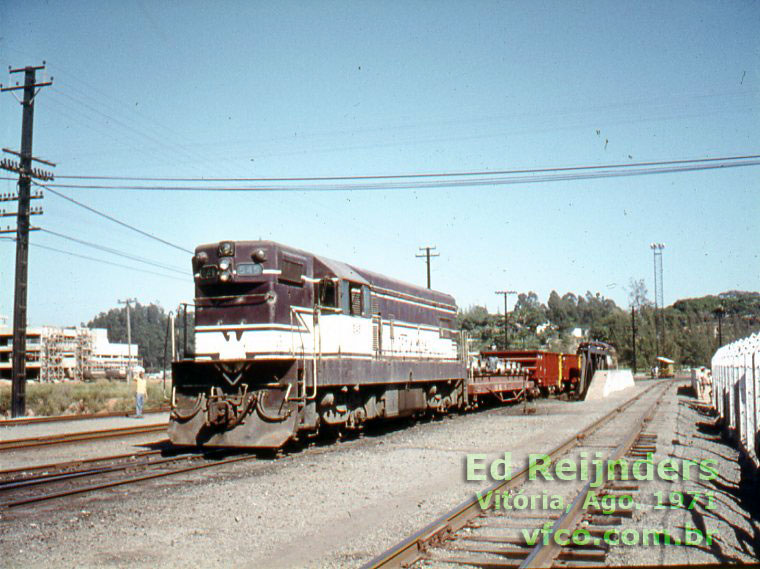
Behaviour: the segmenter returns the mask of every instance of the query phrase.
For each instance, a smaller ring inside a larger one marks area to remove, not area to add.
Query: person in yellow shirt
[[[147,392],[147,386],[144,374],[144,370],[138,370],[135,377],[136,385],[135,384],[136,402],[136,418],[143,418],[143,407]]]

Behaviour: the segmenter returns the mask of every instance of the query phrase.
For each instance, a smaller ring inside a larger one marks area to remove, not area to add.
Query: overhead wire
[[[111,130],[120,131],[127,136],[126,141],[130,141],[136,136],[142,141],[147,140],[162,147],[150,153],[150,159],[166,161],[170,156],[162,149],[171,151],[182,159],[172,159],[173,164],[186,163],[195,171],[199,171],[198,163],[208,160],[208,155],[197,152],[192,146],[185,144],[177,144],[177,140],[187,139],[152,117],[148,118],[137,111],[136,105],[128,104],[83,81],[75,74],[69,75],[65,73],[69,80],[83,85],[86,89],[84,90],[65,82],[66,91],[77,91],[67,93],[61,90],[60,85],[51,91],[55,98],[65,97],[83,108],[90,113],[99,116],[109,124]],[[317,208],[329,211],[328,207],[306,196],[305,200],[299,200],[290,206],[305,212]],[[130,148],[144,154],[145,150],[125,142]],[[134,123],[136,118],[143,124],[148,123],[149,129]],[[121,143],[120,138],[116,138],[110,132],[106,135]],[[220,158],[214,158],[214,163],[220,168]],[[221,162],[233,161],[225,157]],[[275,200],[267,196],[262,199]],[[309,206],[306,202],[312,202]]]
[[[457,188],[462,187],[492,186],[595,179],[687,172],[753,166],[760,165],[760,155],[729,159],[709,159],[701,161],[687,162],[676,161],[646,164],[638,164],[639,168],[615,165],[609,166],[589,166],[548,169],[504,171],[504,174],[485,176],[481,173],[461,179],[443,179],[426,181],[410,181],[346,184],[298,186],[188,186],[166,185],[114,185],[92,184],[50,184],[46,187],[94,190],[221,192],[317,192],[340,191],[378,191]],[[529,173],[534,175],[517,176],[516,173]]]
[[[139,130],[125,122],[96,108],[88,103],[80,100],[65,91],[54,86],[50,89],[56,93],[82,106],[119,126],[124,129],[155,144],[179,155],[183,155],[185,159],[194,160],[198,159],[179,145],[176,150],[172,145],[157,137]]]
[[[482,170],[476,171],[441,172],[371,175],[333,176],[293,177],[259,177],[235,178],[203,177],[199,178],[185,177],[153,177],[119,176],[75,175],[61,175],[56,177],[60,179],[117,180],[138,181],[209,182],[272,182],[315,181],[383,180],[392,179],[438,178],[528,174],[574,171],[678,165],[757,159],[760,159],[760,155],[741,155],[724,157],[642,162],[632,163],[618,163],[603,165],[588,165],[523,169]]]
[[[62,198],[99,216],[109,220],[117,224],[140,234],[144,236],[186,253],[193,254],[193,251],[168,241],[146,231],[140,229],[132,225],[117,219],[111,216],[53,189],[47,184],[43,184],[32,180],[35,185],[43,188],[57,196]]]
[[[175,276],[139,268],[89,256],[76,253],[36,243],[29,242],[29,245],[35,247],[67,255],[84,259],[91,261],[118,267],[130,270],[176,280],[184,282],[188,282],[187,279],[183,279]],[[12,237],[0,237],[1,239],[15,241],[17,240]]]
[[[205,155],[194,151],[185,144],[180,144],[175,141],[186,139],[181,134],[157,120],[155,116],[151,117],[146,116],[138,110],[137,104],[128,104],[123,100],[108,93],[97,86],[89,84],[77,74],[71,74],[64,72],[64,79],[62,87],[67,88],[72,99],[79,104],[91,108],[88,104],[79,99],[74,97],[71,91],[75,91],[82,99],[86,100],[92,105],[96,105],[108,109],[109,113],[94,111],[109,118],[114,114],[121,117],[130,124],[135,132],[143,137],[159,138],[165,147],[175,149],[189,157],[194,162],[205,160]],[[142,130],[135,124],[139,122],[143,125]],[[75,83],[81,84],[81,88],[74,84]],[[56,75],[60,78],[60,74]]]
[[[191,276],[189,272],[184,270],[134,255],[99,244],[95,243],[47,229],[41,227],[40,232],[48,234],[77,243],[135,261],[187,276]]]
[[[102,137],[107,138],[113,141],[119,146],[141,155],[150,160],[160,163],[175,163],[175,160],[171,160],[167,157],[161,158],[155,151],[151,152],[146,149],[144,145],[128,136],[122,137],[116,135],[117,129],[103,127],[97,120],[81,110],[53,96],[48,99],[52,106],[51,111],[59,114],[63,119],[68,120],[71,125],[75,125],[79,128],[87,129]],[[76,158],[81,158],[82,152],[75,152]],[[72,151],[68,147],[67,150]],[[73,113],[78,116],[70,114]]]

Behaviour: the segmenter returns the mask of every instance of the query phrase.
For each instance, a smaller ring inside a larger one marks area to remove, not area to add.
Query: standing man
[[[143,418],[143,407],[147,392],[147,388],[144,370],[145,369],[139,368],[136,371],[136,383],[135,388],[136,392],[136,418]]]

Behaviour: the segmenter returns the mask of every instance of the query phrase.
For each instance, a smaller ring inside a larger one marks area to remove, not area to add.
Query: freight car
[[[481,353],[484,358],[495,358],[510,364],[517,364],[528,373],[528,380],[532,382],[535,395],[541,394],[545,395],[569,391],[577,386],[581,374],[580,355],[551,352],[540,350],[509,350],[505,351],[486,351]]]
[[[543,396],[561,393],[570,393],[579,398],[583,398],[593,375],[596,370],[610,368],[613,351],[611,346],[602,342],[582,342],[575,354],[535,350],[482,351],[471,367],[471,378],[468,390],[471,401],[477,401],[478,397],[490,394],[502,401],[517,400],[524,396],[529,397]]]
[[[475,407],[482,401],[495,400],[502,403],[518,401],[527,397],[536,397],[539,393],[530,371],[517,362],[511,361],[506,358],[494,356],[492,352],[482,352],[471,356],[469,368],[470,373],[467,384],[468,404]]]
[[[405,283],[317,255],[269,241],[227,241],[198,247],[192,260],[195,284],[195,356],[172,363],[174,383],[168,436],[175,445],[276,448],[297,437],[316,433],[319,429],[356,429],[369,420],[462,409],[466,406],[466,365],[454,325],[457,308],[452,296]]]

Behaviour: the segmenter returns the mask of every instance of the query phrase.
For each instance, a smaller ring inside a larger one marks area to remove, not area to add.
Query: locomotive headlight
[[[225,241],[220,243],[218,247],[218,257],[230,257],[234,256],[235,249],[234,242]]]
[[[227,282],[230,280],[230,276],[231,276],[230,272],[226,270],[224,270],[219,273],[219,280],[222,282]]]
[[[252,260],[257,263],[262,263],[266,261],[267,260],[267,256],[266,252],[262,249],[258,249],[252,253],[251,256]]]
[[[230,268],[231,264],[231,263],[230,259],[221,259],[219,263],[219,269],[222,271],[226,271]]]

